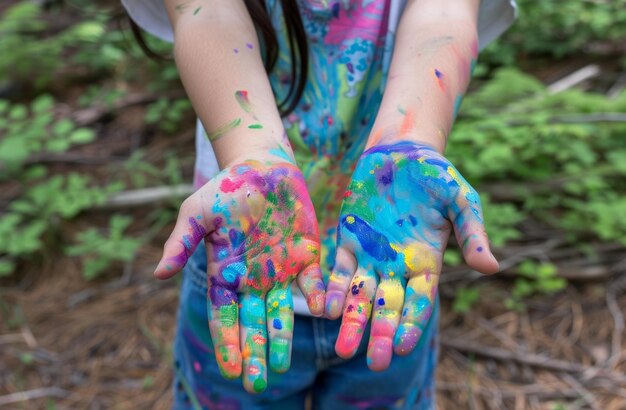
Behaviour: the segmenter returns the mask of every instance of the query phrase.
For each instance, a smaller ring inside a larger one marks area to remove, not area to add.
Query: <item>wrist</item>
[[[238,152],[228,156],[219,161],[221,170],[222,169],[246,162],[256,162],[264,165],[281,164],[288,164],[296,166],[293,154],[290,148],[280,144],[269,144],[265,145],[257,145],[252,149]]]
[[[397,123],[383,126],[378,126],[375,124],[368,140],[366,147],[368,149],[375,146],[390,145],[401,142],[412,142],[419,145],[423,145],[431,148],[443,155],[447,144],[447,133],[439,127],[432,125],[423,124],[418,127],[413,124],[402,123],[398,126]]]

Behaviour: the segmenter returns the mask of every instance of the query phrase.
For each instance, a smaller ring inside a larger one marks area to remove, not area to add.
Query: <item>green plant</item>
[[[523,299],[538,293],[548,294],[552,294],[564,289],[567,285],[567,281],[563,278],[558,276],[558,272],[556,266],[550,263],[538,263],[528,260],[523,262],[518,266],[517,271],[521,277],[516,279],[514,285],[511,295],[505,302],[506,306],[511,309],[520,309],[524,306],[522,303]]]
[[[626,37],[626,3],[622,0],[574,1],[549,1],[517,0],[519,15],[512,28],[498,41],[488,47],[480,56],[480,60],[488,65],[514,65],[522,55],[538,57],[542,56],[560,58],[589,52],[593,45],[599,43],[620,45]]]
[[[113,215],[109,221],[108,236],[103,235],[98,228],[90,228],[78,234],[78,243],[67,248],[66,253],[71,256],[80,256],[84,262],[83,275],[85,279],[94,279],[104,272],[114,261],[125,262],[130,262],[135,256],[136,251],[143,241],[138,238],[129,237],[124,233],[126,229],[132,222],[132,218],[121,215]]]
[[[162,130],[167,133],[172,133],[179,129],[185,116],[191,112],[191,103],[186,98],[178,99],[173,99],[161,98],[147,107],[145,117],[145,122],[148,124],[155,124]]]
[[[28,106],[21,104],[13,104],[5,100],[0,100],[0,133],[4,134],[0,142],[0,168],[3,172],[0,177],[0,181],[14,178],[16,174],[22,171],[26,161],[30,156],[48,153],[59,153],[67,150],[75,145],[89,143],[95,139],[95,133],[88,128],[78,127],[68,118],[54,119],[54,99],[46,94],[38,97]]]
[[[465,313],[469,312],[474,304],[478,301],[480,297],[480,293],[479,289],[472,287],[467,288],[461,288],[457,290],[452,308],[453,311],[457,313]]]
[[[71,48],[93,43],[103,36],[106,31],[102,21],[92,20],[83,21],[59,31],[50,30],[49,25],[43,17],[42,7],[37,2],[20,2],[8,8],[0,19],[0,54],[4,56],[0,61],[0,82],[12,81],[31,85],[38,89],[48,86],[55,78],[60,68],[64,66],[66,60],[62,54]],[[94,50],[89,47],[82,47],[86,50]]]
[[[626,113],[626,92],[614,100],[592,93],[574,90],[556,94],[547,93],[544,86],[532,77],[513,69],[501,69],[477,91],[467,96],[459,113],[459,117],[452,134],[447,155],[483,196],[487,229],[498,247],[516,237],[515,224],[528,217],[567,232],[571,241],[586,242],[590,236],[626,244],[626,203],[623,198],[626,187],[626,167],[623,160],[626,150],[623,146],[623,136],[626,132],[626,122],[608,121],[607,113]]]

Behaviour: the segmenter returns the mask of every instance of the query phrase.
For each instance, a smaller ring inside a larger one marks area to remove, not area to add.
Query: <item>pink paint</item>
[[[195,373],[200,373],[202,370],[200,363],[196,361],[196,362],[193,363],[194,369],[197,372]]]
[[[344,7],[340,7],[336,17],[331,19],[328,24],[328,32],[323,41],[327,44],[341,45],[348,39],[358,38],[363,41],[369,41],[379,46],[383,45],[388,26],[387,9],[380,6],[380,2],[370,2],[366,6],[362,6],[360,2],[350,2],[350,9],[346,10]]]
[[[223,179],[220,185],[220,189],[221,191],[226,193],[230,193],[234,192],[242,186],[244,182],[244,180],[242,179],[235,181],[230,180],[232,179],[226,178],[224,179]]]

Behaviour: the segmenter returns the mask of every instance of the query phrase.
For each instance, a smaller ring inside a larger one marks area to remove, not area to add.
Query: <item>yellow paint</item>
[[[403,249],[406,265],[411,272],[420,273],[435,273],[437,269],[437,263],[434,254],[426,246],[419,244],[412,244]]]
[[[355,220],[353,216],[347,216],[346,219],[347,223],[352,224],[356,221]]]
[[[469,191],[469,189],[466,183],[461,179],[459,175],[453,167],[449,166],[447,170],[448,173],[452,178],[459,186],[463,195],[466,196]]]
[[[379,284],[378,291],[382,294],[385,302],[384,309],[394,311],[399,311],[402,309],[404,302],[404,289],[399,281],[384,281]],[[378,296],[374,303],[377,304]]]
[[[306,248],[307,248],[308,251],[313,252],[317,251],[317,250],[316,246],[311,244],[307,244]]]

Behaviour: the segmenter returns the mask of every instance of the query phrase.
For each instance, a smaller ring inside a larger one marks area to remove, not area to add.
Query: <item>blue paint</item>
[[[267,271],[267,275],[270,279],[271,278],[275,277],[276,274],[275,267],[272,260],[267,260],[266,265]]]
[[[395,261],[397,257],[397,253],[390,245],[390,243],[386,236],[376,231],[362,219],[355,215],[350,214],[343,217],[341,222],[344,228],[355,235],[363,250],[377,261]],[[351,219],[351,223],[347,221]]]
[[[463,99],[463,96],[459,94],[460,95],[457,95],[454,102],[453,116],[454,120],[456,118]]]
[[[247,269],[244,263],[240,262],[236,262],[226,266],[222,272],[222,275],[227,282],[232,283],[236,281],[238,277],[245,275]]]
[[[281,320],[277,318],[273,319],[273,327],[278,330],[281,330],[283,328]]]
[[[232,247],[234,248],[238,248],[245,240],[245,236],[243,232],[240,232],[232,228],[229,232],[229,238],[231,242]]]
[[[385,305],[385,301],[384,298],[379,298],[377,302],[379,306],[383,306]]]

